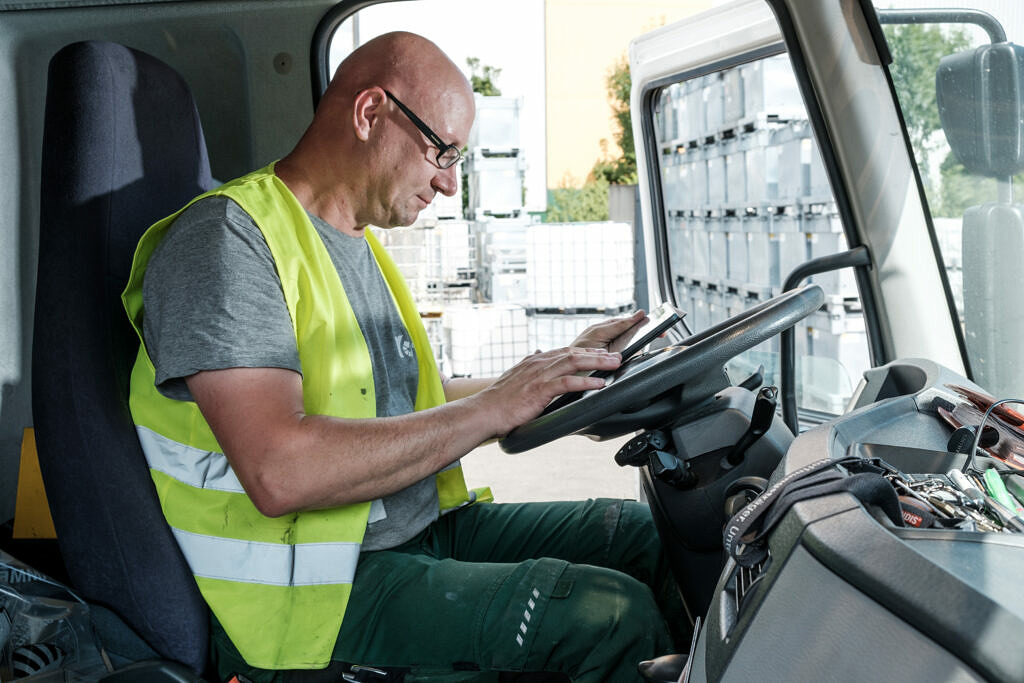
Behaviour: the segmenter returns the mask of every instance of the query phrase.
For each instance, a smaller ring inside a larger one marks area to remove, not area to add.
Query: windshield
[[[922,2],[875,2],[893,60],[889,69],[904,119],[949,287],[964,334],[968,362],[975,381],[997,395],[1013,395],[1024,379],[1024,369],[1015,357],[1024,326],[1024,307],[1016,296],[1021,287],[1021,261],[1024,254],[1024,205],[1020,204],[1024,166],[1024,132],[1020,110],[1024,101],[1024,49],[1014,44],[1024,39],[1024,4],[1014,0],[967,3],[929,0]]]

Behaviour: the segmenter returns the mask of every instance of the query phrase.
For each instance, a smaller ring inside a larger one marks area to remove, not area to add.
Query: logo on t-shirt
[[[414,356],[414,350],[413,345],[410,339],[404,335],[399,334],[395,336],[396,345],[399,355],[404,358],[410,358]]]

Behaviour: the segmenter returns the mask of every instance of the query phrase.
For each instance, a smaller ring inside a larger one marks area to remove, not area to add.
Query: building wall
[[[607,94],[606,80],[618,59],[627,57],[630,40],[640,34],[712,7],[712,0],[546,0],[546,93],[547,181],[549,187],[582,185],[595,162],[601,156],[600,141],[606,138],[611,155],[617,155],[614,124]]]

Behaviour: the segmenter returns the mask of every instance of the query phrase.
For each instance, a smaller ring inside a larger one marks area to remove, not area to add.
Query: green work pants
[[[603,499],[575,502],[474,505],[444,516],[413,540],[395,549],[363,553],[332,659],[344,662],[408,670],[406,680],[495,680],[495,676],[467,672],[559,672],[579,682],[638,681],[637,662],[675,651],[666,624],[667,618],[678,637],[689,629],[647,506],[631,501]],[[287,681],[287,676],[248,668],[215,620],[212,642],[220,676],[239,671],[255,681]]]

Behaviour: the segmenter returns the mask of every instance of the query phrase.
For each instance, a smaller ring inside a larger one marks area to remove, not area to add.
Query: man
[[[213,652],[221,676],[238,671],[256,680],[279,680],[283,670],[323,668],[333,661],[409,669],[414,676],[469,671],[559,671],[578,681],[635,679],[637,661],[670,652],[672,644],[651,592],[653,587],[675,623],[682,615],[646,508],[621,501],[520,505],[469,505],[477,494],[466,490],[457,460],[480,444],[534,418],[554,396],[603,386],[586,372],[619,366],[618,348],[643,319],[643,313],[587,329],[572,347],[532,355],[497,380],[441,378],[408,290],[366,227],[409,225],[438,192],[453,196],[457,186],[453,164],[474,120],[474,98],[464,75],[434,44],[414,34],[395,33],[372,40],[344,60],[297,148],[277,163],[226,185],[152,227],[140,242],[124,303],[144,342],[132,376],[131,408],[166,516],[213,614]]]

